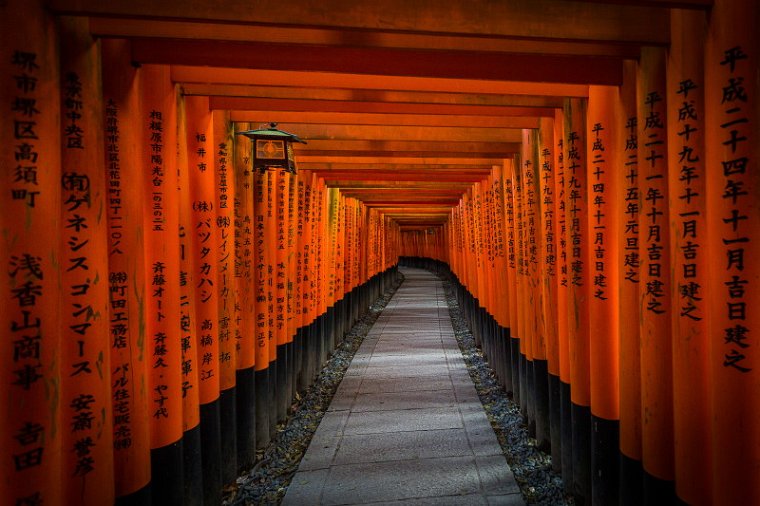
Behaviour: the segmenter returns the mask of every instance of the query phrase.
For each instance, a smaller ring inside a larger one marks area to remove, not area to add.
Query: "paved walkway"
[[[517,485],[503,455],[474,388],[456,342],[441,282],[426,270],[402,269],[406,279],[370,331],[354,358],[293,479],[283,503],[287,505],[402,504],[458,505],[490,504],[517,505],[524,504]]]

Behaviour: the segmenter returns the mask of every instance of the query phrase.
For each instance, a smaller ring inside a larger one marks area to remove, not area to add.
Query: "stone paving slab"
[[[440,280],[424,270],[402,269],[406,279],[378,319],[355,356],[290,485],[283,505],[340,505],[357,504],[380,505],[523,505],[523,499],[476,393],[455,340]]]
[[[453,391],[449,389],[444,390],[430,391],[416,391],[382,392],[357,395],[354,403],[350,409],[353,413],[360,412],[398,410],[403,410],[419,408],[444,408],[451,409],[455,407],[457,401]]]

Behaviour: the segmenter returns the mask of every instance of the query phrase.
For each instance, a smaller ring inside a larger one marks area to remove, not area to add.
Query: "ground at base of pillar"
[[[311,440],[357,350],[397,288],[401,283],[401,279],[395,286],[372,304],[367,312],[351,329],[336,349],[315,381],[306,391],[299,393],[289,410],[289,415],[285,422],[277,426],[275,436],[267,447],[257,452],[256,463],[252,469],[237,478],[236,482],[225,487],[222,504],[239,506],[253,504],[279,504],[284,496],[290,483]]]
[[[491,368],[484,359],[482,351],[475,346],[475,340],[460,310],[458,302],[449,282],[445,279],[443,284],[456,338],[471,378],[501,447],[527,504],[558,505],[571,505],[575,504],[572,498],[564,493],[561,476],[552,470],[552,460],[550,455],[538,449],[536,440],[528,436],[528,428],[518,405],[514,403],[499,383]]]

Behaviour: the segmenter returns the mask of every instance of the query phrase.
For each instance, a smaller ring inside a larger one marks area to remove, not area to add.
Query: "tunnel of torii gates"
[[[573,1],[553,0],[419,2],[389,1],[380,14],[373,2],[342,0],[316,7],[305,0],[247,2],[8,0],[0,3],[1,129],[0,246],[0,379],[0,503],[6,505],[219,504],[222,488],[252,466],[297,392],[305,390],[346,330],[398,277],[398,262],[430,268],[450,279],[479,343],[502,384],[520,404],[538,445],[550,452],[567,488],[581,502],[597,504],[760,504],[760,137],[758,4],[752,0]],[[273,121],[309,142],[296,146],[297,172],[251,169],[251,140],[234,134]]]

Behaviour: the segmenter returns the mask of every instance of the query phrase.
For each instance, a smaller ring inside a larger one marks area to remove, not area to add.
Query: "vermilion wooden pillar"
[[[4,2],[0,10],[5,22],[0,35],[2,76],[0,91],[2,117],[0,128],[5,148],[0,156],[3,169],[0,182],[2,212],[0,219],[1,245],[0,318],[4,335],[0,353],[1,393],[0,449],[2,453],[0,501],[10,504],[41,501],[52,505],[63,504],[61,481],[58,476],[62,461],[62,415],[66,413],[66,431],[70,431],[72,421],[68,406],[64,411],[57,397],[48,394],[59,381],[61,373],[72,373],[71,364],[61,364],[61,267],[68,269],[77,264],[67,261],[74,256],[64,249],[70,236],[76,235],[61,218],[61,92],[54,24],[39,2]],[[63,307],[67,318],[73,308]],[[71,328],[64,331],[70,337]]]
[[[513,393],[513,398],[518,405],[520,401],[519,356],[519,317],[517,307],[517,242],[515,198],[515,161],[511,159],[506,159],[502,168],[504,175],[504,198],[506,233],[506,245],[509,299],[510,345],[510,358]]]
[[[522,302],[526,300],[525,279],[526,275],[525,262],[526,234],[525,230],[524,207],[523,177],[522,158],[516,154],[513,165],[513,198],[515,241],[516,305],[516,316],[515,335],[518,339],[517,348],[519,387],[519,402],[523,415],[528,417],[529,412],[528,408],[529,400],[527,373],[527,363],[526,356],[529,352],[530,344],[526,327],[526,304]],[[530,419],[528,419],[530,433]]]
[[[295,390],[302,390],[304,386],[304,368],[305,360],[304,351],[308,338],[308,331],[306,319],[304,299],[306,270],[304,266],[304,253],[306,229],[305,224],[306,219],[305,204],[305,184],[301,173],[295,178],[296,190],[294,194],[295,200],[295,245],[294,256],[296,267],[294,282],[294,317],[297,330],[295,341]]]
[[[538,171],[539,181],[538,185],[541,204],[541,228],[543,244],[541,250],[541,331],[545,337],[547,362],[546,376],[547,380],[549,412],[549,429],[553,469],[561,472],[561,424],[560,401],[560,369],[558,323],[558,288],[557,284],[559,263],[558,252],[558,243],[561,239],[558,226],[556,179],[554,118],[542,118],[539,123],[540,127],[537,133],[538,154],[540,166]]]
[[[249,143],[248,139],[241,137],[235,139],[233,126],[230,121],[228,112],[214,111],[214,135],[213,142],[216,203],[217,260],[218,319],[215,323],[219,346],[218,362],[219,374],[219,401],[221,448],[222,459],[221,472],[222,483],[231,483],[235,479],[237,466],[236,431],[236,346],[235,337],[238,323],[235,314],[237,299],[235,276],[235,183],[234,164],[235,142]]]
[[[191,323],[194,329],[195,340],[183,366],[183,373],[197,376],[198,413],[199,433],[202,444],[199,453],[202,464],[204,496],[213,496],[205,477],[209,475],[210,483],[219,483],[214,477],[218,475],[221,457],[221,451],[218,445],[220,435],[214,411],[219,399],[219,370],[218,365],[219,347],[217,325],[219,312],[218,291],[218,235],[216,231],[216,210],[218,203],[215,195],[214,156],[214,118],[208,107],[208,98],[185,97],[186,135],[189,186],[191,206],[191,228],[188,232],[192,240],[191,245],[193,292],[195,314]],[[196,413],[192,412],[188,421],[191,427]]]
[[[328,247],[327,251],[328,255],[328,274],[327,278],[328,294],[328,306],[329,320],[330,348],[334,346],[336,331],[336,315],[337,309],[336,304],[339,298],[337,291],[337,284],[338,272],[339,267],[337,258],[338,252],[338,217],[340,210],[340,194],[338,188],[327,188],[328,205],[327,230]]]
[[[473,315],[475,320],[476,334],[476,344],[478,341],[482,349],[487,349],[485,342],[487,335],[484,318],[487,310],[487,286],[484,244],[482,240],[483,230],[484,225],[482,208],[483,206],[483,191],[484,181],[473,184],[472,203],[472,215],[474,246],[474,269],[476,282],[474,292],[476,300],[475,311]]]
[[[614,87],[590,86],[586,130],[588,170],[586,191],[588,196],[588,228],[586,234],[590,289],[589,306],[589,342],[592,430],[591,434],[592,456],[592,504],[601,505],[616,504],[618,500],[619,416],[619,288],[617,268],[618,247],[617,240],[618,228],[615,177],[618,145],[614,133],[617,126],[614,115],[617,91]]]
[[[295,396],[297,383],[296,344],[296,334],[300,325],[296,294],[297,272],[297,259],[296,255],[298,218],[296,212],[298,201],[298,175],[292,175],[289,179],[287,214],[288,225],[287,230],[287,265],[286,284],[287,300],[286,304],[288,332],[288,361],[290,365],[288,376],[288,399],[292,400]]]
[[[177,145],[178,186],[180,190],[179,208],[180,246],[180,332],[182,360],[183,440],[183,504],[194,505],[202,504],[202,463],[200,451],[200,401],[197,365],[198,334],[194,322],[196,318],[196,274],[194,254],[195,234],[197,223],[192,201],[193,191],[190,181],[190,171],[194,169],[189,166],[188,139],[188,124],[184,97],[179,96],[177,107],[178,134]],[[194,122],[192,127],[198,128]]]
[[[556,197],[555,209],[557,220],[557,332],[559,363],[559,393],[561,457],[553,467],[561,471],[565,492],[570,493],[572,485],[572,438],[570,410],[571,406],[569,344],[568,335],[568,300],[569,284],[568,239],[567,234],[568,224],[566,180],[568,176],[565,169],[564,146],[564,111],[556,110],[553,124],[554,136],[555,189]]]
[[[255,394],[255,286],[253,188],[252,160],[251,156],[252,142],[236,137],[234,160],[235,192],[235,285],[237,296],[235,308],[235,318],[237,322],[235,341],[237,359],[236,370],[236,401],[237,461],[238,473],[251,468],[255,464],[256,441],[255,415],[256,411]],[[236,132],[249,130],[249,123],[235,123]]]
[[[586,236],[588,224],[587,163],[586,138],[586,99],[566,99],[564,116],[565,124],[564,155],[567,202],[568,292],[568,330],[571,388],[571,415],[573,431],[573,494],[589,501],[591,496],[590,455],[591,443],[589,336],[588,322],[591,273],[588,263],[588,245]]]
[[[148,486],[151,477],[150,454],[147,373],[149,358],[147,343],[142,334],[146,315],[145,303],[146,285],[143,223],[143,189],[136,176],[144,165],[144,142],[139,87],[142,71],[132,67],[129,45],[121,41],[102,40],[103,94],[105,106],[105,170],[108,189],[108,231],[109,283],[111,367],[110,376],[112,392],[115,493],[118,504],[143,504],[150,499]]]
[[[265,230],[266,224],[266,212],[267,184],[268,172],[255,170],[253,174],[253,247],[254,304],[255,318],[254,330],[255,342],[255,414],[256,448],[264,448],[269,440],[269,383],[270,379],[269,360],[269,320],[267,294],[267,267],[270,250],[267,246]]]
[[[708,316],[712,388],[714,504],[755,504],[760,502],[760,430],[757,421],[760,417],[760,331],[758,327],[760,300],[760,268],[758,247],[760,243],[760,215],[758,211],[758,177],[760,166],[760,141],[758,137],[760,86],[758,79],[760,36],[757,28],[758,8],[757,2],[717,0],[710,14],[705,55],[705,136],[707,211],[707,224],[710,266],[707,290],[709,294]]]
[[[511,337],[509,276],[508,261],[508,236],[505,203],[506,181],[504,166],[494,166],[494,219],[496,231],[495,260],[495,282],[496,312],[495,317],[500,329],[499,344],[501,367],[500,371],[502,384],[507,392],[513,391],[512,380],[510,342]],[[444,255],[449,255],[452,250],[449,235],[444,235],[443,240]],[[453,263],[450,257],[446,259],[447,263]],[[443,227],[449,227],[450,223],[446,223]]]
[[[143,138],[143,160],[139,172],[143,189],[146,290],[146,315],[145,328],[148,352],[149,388],[149,418],[151,426],[152,500],[160,503],[180,505],[182,494],[182,394],[180,318],[179,225],[179,198],[177,172],[177,133],[175,85],[171,82],[168,66],[145,65],[142,69],[141,93],[142,97],[140,127]]]
[[[502,166],[494,166],[492,170],[493,180],[491,189],[492,195],[492,207],[494,259],[493,277],[494,281],[494,318],[497,325],[496,348],[499,378],[506,391],[512,391],[512,386],[510,366],[509,343],[510,338],[508,273],[506,249],[506,238],[504,204],[504,178]],[[447,236],[443,233],[441,239],[442,260],[448,263],[446,256],[448,248],[445,242]]]
[[[358,201],[354,199],[342,198],[337,223],[337,234],[343,244],[336,253],[335,280],[336,303],[335,320],[335,334],[333,338],[333,348],[337,345],[349,325],[353,323],[353,308],[345,306],[351,303],[351,295],[356,274],[354,262],[357,253],[355,241],[358,237],[358,222],[357,217]]]
[[[277,422],[277,396],[279,392],[278,378],[277,345],[276,312],[275,300],[276,296],[275,273],[277,257],[276,242],[277,222],[276,212],[277,182],[278,174],[276,170],[268,169],[265,181],[264,220],[264,243],[265,253],[264,278],[266,299],[267,333],[269,359],[269,378],[266,411],[268,418],[269,440],[274,436]]]
[[[523,158],[527,233],[528,239],[527,250],[529,299],[530,309],[528,323],[530,328],[532,361],[529,380],[534,405],[537,445],[544,450],[550,450],[549,405],[549,390],[546,334],[544,328],[543,274],[542,269],[545,238],[543,237],[541,225],[545,206],[541,194],[541,146],[539,130],[523,130],[524,145],[528,148]]]
[[[665,50],[646,48],[642,52],[637,84],[639,161],[641,195],[639,252],[641,260],[641,306],[640,327],[641,331],[642,453],[645,474],[644,502],[653,504],[673,497],[674,464],[673,459],[673,438],[672,351],[670,254],[667,170],[668,151],[667,140],[667,116],[665,78]]]
[[[619,87],[615,113],[616,155],[616,197],[614,201],[619,208],[617,215],[619,257],[616,264],[619,281],[619,336],[620,488],[619,498],[620,504],[635,505],[641,504],[642,473],[641,462],[641,428],[640,331],[637,321],[641,310],[639,301],[641,257],[639,253],[640,231],[639,223],[641,179],[639,175],[636,88],[636,62],[627,62],[624,66],[623,84]]]
[[[100,46],[90,37],[85,20],[64,17],[59,19],[61,62],[61,112],[62,218],[66,232],[63,246],[62,293],[61,399],[63,432],[62,456],[63,503],[90,505],[114,502],[113,452],[113,434],[110,378],[98,372],[111,370],[109,341],[101,337],[108,335],[108,287],[107,218],[103,211],[106,204],[105,173],[102,166],[104,153],[103,136],[103,109],[100,70]]]
[[[312,174],[307,171],[299,171],[299,228],[300,232],[299,245],[301,273],[301,299],[303,336],[302,347],[301,374],[299,378],[299,388],[303,390],[311,383],[311,376],[313,372],[313,355],[310,350],[315,339],[313,330],[314,310],[312,302],[313,288],[311,241],[312,234],[311,219],[311,212]]]
[[[325,302],[324,269],[323,256],[324,226],[324,216],[326,197],[322,184],[321,178],[313,173],[311,218],[312,232],[312,258],[313,292],[312,301],[315,319],[315,346],[314,350],[315,364],[314,374],[318,374],[323,364],[325,339],[325,326],[323,306]]]
[[[679,498],[690,504],[710,504],[712,484],[712,446],[707,434],[712,433],[710,370],[709,363],[709,340],[707,328],[707,298],[708,244],[702,243],[707,234],[705,210],[706,204],[706,182],[704,140],[705,122],[704,85],[704,58],[695,48],[703,47],[706,25],[705,13],[674,10],[671,14],[671,45],[667,61],[668,142],[669,148],[668,170],[671,252],[671,263],[673,267],[673,367],[675,470],[676,492]]]
[[[276,229],[276,241],[272,246],[276,252],[276,260],[274,274],[275,302],[275,325],[277,344],[278,378],[277,383],[278,392],[277,401],[277,416],[279,421],[285,418],[290,401],[290,388],[288,384],[288,377],[291,365],[288,360],[289,354],[288,340],[289,336],[287,306],[287,230],[289,226],[287,210],[288,205],[291,174],[283,171],[279,171],[277,182],[277,195],[275,201]]]

